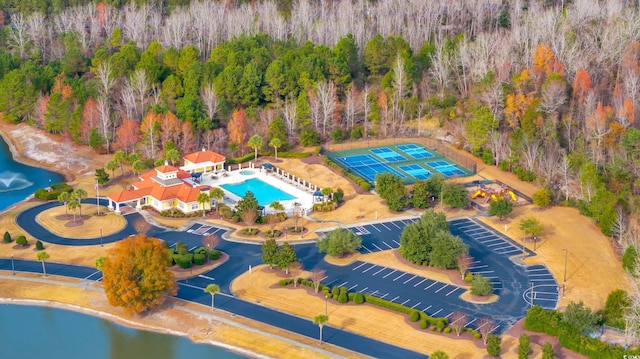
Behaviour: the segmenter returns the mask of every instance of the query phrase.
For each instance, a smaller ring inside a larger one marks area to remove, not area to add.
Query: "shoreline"
[[[71,304],[48,300],[9,298],[0,297],[0,304],[45,307],[70,311],[98,318],[118,324],[133,329],[186,338],[196,344],[205,344],[221,348],[239,354],[253,358],[269,359],[269,357],[247,349],[230,345],[216,340],[198,340],[186,332],[153,326],[124,318],[120,316],[95,309]]]

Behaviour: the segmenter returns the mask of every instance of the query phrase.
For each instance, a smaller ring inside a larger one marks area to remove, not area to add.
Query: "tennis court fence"
[[[477,165],[474,161],[469,158],[464,154],[462,154],[458,151],[451,148],[440,141],[430,138],[423,138],[422,140],[426,147],[436,151],[442,155],[454,161],[465,168],[473,174],[477,174]]]

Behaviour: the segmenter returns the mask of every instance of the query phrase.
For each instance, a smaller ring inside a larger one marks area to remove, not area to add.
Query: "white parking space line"
[[[520,249],[514,249],[500,253],[501,254],[503,255],[506,254],[517,252],[522,252],[522,250]]]
[[[396,270],[393,270],[393,271],[389,273],[382,277],[385,278],[392,274],[396,272]]]
[[[372,276],[374,276],[381,272],[382,271],[388,268],[384,267],[382,267],[381,269],[372,274]]]
[[[416,287],[428,279],[426,278],[423,279],[423,280],[414,285],[414,287]]]
[[[377,290],[376,290],[370,294],[372,295],[373,297],[377,292]]]
[[[171,243],[170,248],[176,246],[177,242],[172,244]]]
[[[494,239],[497,238],[495,235],[491,234],[487,234],[487,235],[480,236],[476,236],[473,238],[482,242],[484,240],[488,238]]]
[[[366,246],[362,245],[362,248],[366,249],[369,253],[370,253],[374,252],[372,251],[368,248]]]
[[[502,241],[494,243],[490,244],[484,246],[488,247],[492,247],[499,246],[501,245],[503,246],[506,244]],[[498,249],[500,249],[499,247]]]
[[[425,310],[425,312],[433,306],[431,305],[429,305],[429,306],[423,309],[424,312]]]
[[[526,269],[527,272],[540,271],[547,271],[547,269],[545,268],[534,268],[532,269]]]
[[[489,270],[485,271],[474,271],[473,274],[481,274],[490,273],[494,273],[494,271],[492,270]]]
[[[379,232],[383,232],[375,226],[376,225],[371,224],[371,226]]]
[[[395,297],[389,301],[393,302],[400,297],[398,296]]]
[[[437,293],[438,293],[445,288],[448,287],[448,284],[445,284],[444,286],[439,289],[434,292]]]
[[[389,293],[386,293],[380,297],[381,299],[386,297]]]
[[[350,291],[359,285],[357,285],[357,284],[353,286],[349,288],[348,287],[348,291]]]
[[[403,228],[399,226],[394,222],[390,222],[390,224],[394,225],[396,228],[401,229]]]
[[[405,271],[404,273],[403,273],[399,276],[392,280],[395,281],[396,281],[400,278],[407,274]]]
[[[439,310],[430,315],[431,317],[435,317],[436,315],[442,311],[444,310],[442,309]]]
[[[445,318],[449,318],[454,312],[453,312],[449,313],[449,314],[445,316]]]
[[[388,247],[389,249],[393,249],[395,248],[390,246],[390,245],[383,241],[382,243]]]
[[[467,327],[474,322],[477,318],[474,318],[474,319],[467,323],[466,325]]]
[[[320,279],[321,282],[328,278],[328,276],[326,276]]]
[[[410,301],[410,299],[407,299],[407,300],[401,303],[401,305],[405,305],[406,303]]]
[[[414,276],[413,276],[409,279],[402,283],[405,284],[406,284],[410,281],[417,277],[415,274]]]
[[[553,299],[539,298],[534,298],[534,300],[541,301],[550,301],[554,302],[558,300],[557,299]]]
[[[412,306],[411,308],[414,308],[421,304],[421,302],[418,302],[418,303]]]
[[[424,289],[425,290],[427,290],[434,285],[438,283],[439,282],[434,281],[433,283]]]
[[[380,223],[380,225],[381,225],[389,231],[390,231],[392,230],[383,223]]]
[[[454,289],[447,293],[446,296],[448,296],[458,290],[460,288],[454,288]]]
[[[532,279],[532,282],[547,281],[555,281],[555,279],[553,278],[540,278],[538,279]]]
[[[538,274],[529,274],[529,277],[540,276],[551,276],[550,273],[542,273]]]
[[[400,243],[398,241],[394,240],[393,241],[396,245],[400,246]]]
[[[342,284],[338,285],[338,287],[342,287],[349,282],[347,281],[343,282]]]
[[[338,280],[339,279],[335,279],[331,281],[325,284],[328,286],[329,286]]]
[[[364,262],[362,263],[354,268],[353,267],[353,271],[354,271],[368,263]]]
[[[383,251],[383,249],[378,246],[374,243],[371,243],[372,245],[380,251]]]
[[[499,238],[497,238],[493,237],[495,238],[485,240],[480,242],[483,244],[484,244],[492,242],[504,242],[503,239]]]
[[[487,265],[481,265],[477,266],[469,267],[468,270],[471,270],[485,268],[489,266]]]
[[[198,275],[198,277],[210,280],[212,281],[216,279],[205,275],[200,274],[202,275]]]
[[[362,273],[365,273],[370,270],[378,266],[376,265],[372,265],[372,266],[364,270]]]

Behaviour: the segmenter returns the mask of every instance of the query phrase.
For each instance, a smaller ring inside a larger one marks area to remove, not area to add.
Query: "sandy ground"
[[[517,208],[505,221],[484,217],[480,219],[500,231],[504,232],[519,243],[523,235],[518,228],[519,219],[536,216],[546,227],[536,247],[537,255],[524,261],[529,264],[542,263],[547,265],[559,281],[563,283],[565,254],[567,262],[566,298],[561,299],[559,307],[563,307],[571,301],[583,300],[586,304],[596,309],[601,308],[609,291],[619,288],[630,288],[607,237],[603,236],[591,221],[570,208],[555,208],[540,210],[531,205]],[[427,353],[443,348],[452,358],[476,358],[485,355],[486,351],[478,341],[457,339],[452,335],[439,335],[415,330],[398,314],[367,306],[332,306],[330,324]],[[283,159],[278,166],[321,187],[343,188],[347,202],[335,211],[327,213],[315,213],[308,219],[302,219],[299,224],[310,230],[303,235],[289,235],[278,240],[310,240],[317,237],[313,230],[334,227],[341,223],[349,224],[401,216],[418,216],[420,211],[390,212],[379,197],[371,194],[358,194],[351,183],[323,164],[311,164],[295,159]],[[16,126],[0,123],[0,132],[10,142],[21,161],[35,165],[40,164],[64,173],[74,187],[82,187],[91,195],[94,191],[93,169],[103,166],[110,156],[96,156],[90,149],[66,143],[57,145],[57,139],[25,126]],[[310,318],[324,311],[324,300],[303,289],[272,288],[280,277],[272,271],[255,270],[238,278],[233,285],[237,295],[279,309]],[[118,316],[122,315],[118,309],[111,308],[103,298],[78,294],[73,286],[57,286],[54,291],[46,284],[35,286],[7,286],[4,279],[0,291],[0,298],[29,298],[74,304]],[[287,350],[305,350],[285,341],[262,337],[259,346],[256,342],[246,343],[252,338],[242,329],[231,326],[225,330],[216,330],[205,335],[225,333],[214,340],[260,352],[273,357],[298,357]],[[47,245],[50,260],[90,266],[111,246],[68,247]],[[361,259],[454,283],[458,275],[430,271],[404,263],[392,250],[344,260],[344,262]],[[155,314],[136,319],[137,324],[161,330],[166,323],[176,324],[170,328],[184,333],[193,326],[184,324],[183,317],[194,316],[203,323],[209,323],[212,319],[206,315],[185,314],[176,307],[161,311],[163,320],[155,321],[151,319]],[[514,188],[530,196],[538,189],[534,184],[519,182],[514,175],[505,173],[494,167],[482,165],[478,160],[478,176],[490,179],[499,179]],[[21,231],[12,220],[16,214],[38,202],[23,202],[0,214],[0,227],[18,235]],[[127,169],[122,177],[118,170],[114,179],[101,190],[101,194],[121,190],[134,181],[131,171]],[[35,259],[35,251],[32,246],[25,249],[15,247],[11,244],[0,244],[0,256],[9,257],[12,253],[17,258]],[[506,335],[503,341],[503,358],[516,358],[517,338]],[[162,225],[178,228],[190,221],[154,217]],[[283,331],[283,336],[300,343],[315,342]],[[209,216],[204,221],[236,228],[242,228]],[[474,215],[472,211],[447,210],[447,216]],[[232,237],[247,240],[264,240],[260,238],[242,237],[235,232]],[[283,223],[277,224],[276,228],[294,225],[290,219]],[[251,322],[250,327],[268,327],[259,323]],[[178,303],[188,309],[197,305]],[[85,298],[83,303],[72,302],[77,298]],[[200,334],[188,332],[193,337],[198,339]],[[526,243],[527,247],[533,249],[533,243]],[[392,139],[387,143],[393,143],[400,140]],[[265,224],[260,230],[269,230]]]

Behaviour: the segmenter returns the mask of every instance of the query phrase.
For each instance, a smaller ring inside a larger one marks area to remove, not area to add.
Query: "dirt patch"
[[[82,226],[84,223],[84,221],[80,219],[78,220],[72,220],[65,223],[64,226],[68,228]]]

